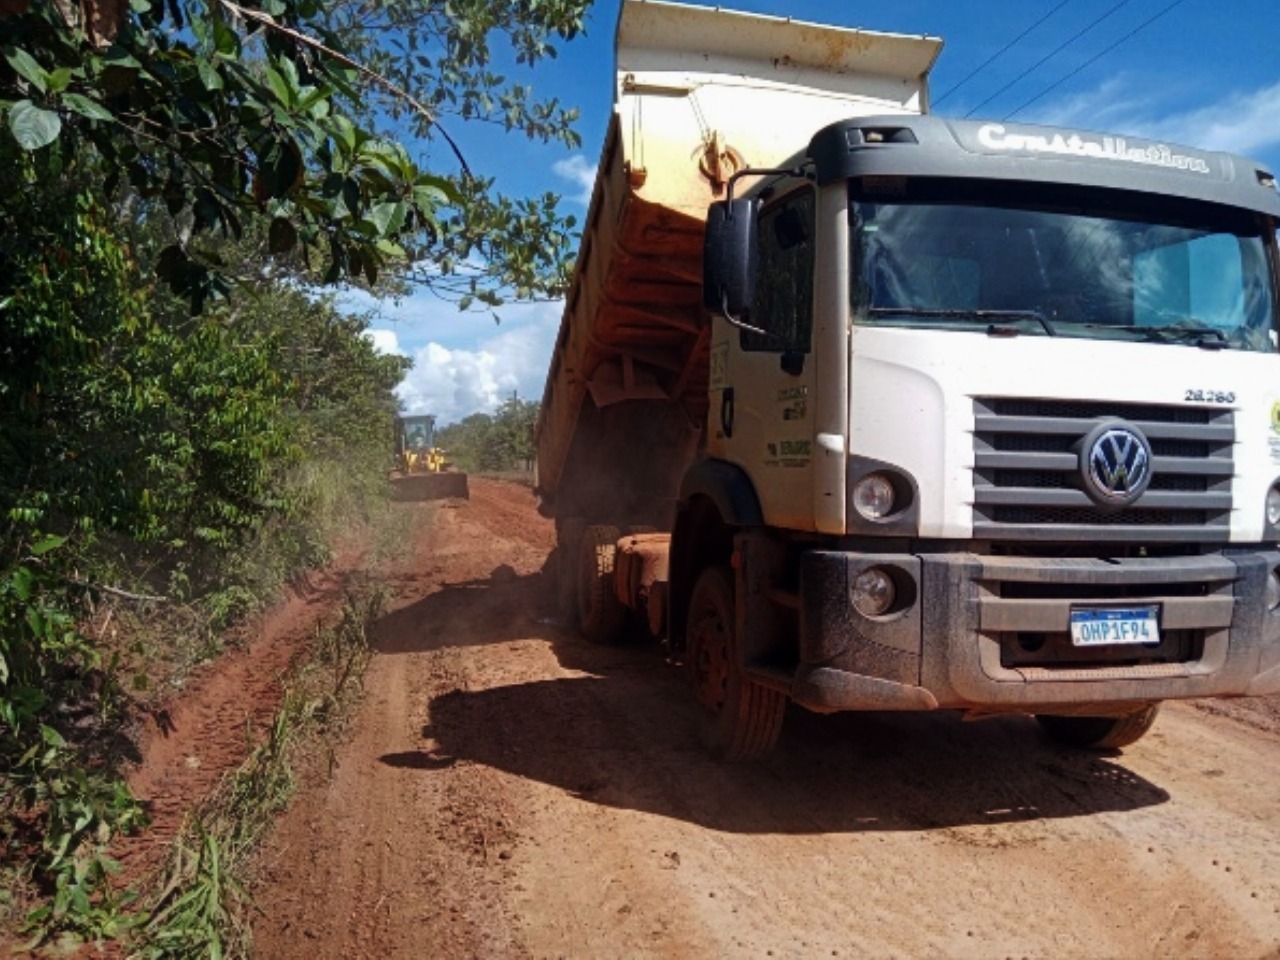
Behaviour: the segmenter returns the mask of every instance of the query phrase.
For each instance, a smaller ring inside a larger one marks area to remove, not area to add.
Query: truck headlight
[[[865,519],[875,521],[890,515],[894,511],[895,503],[894,487],[884,474],[872,473],[860,479],[855,485],[853,493],[853,502],[855,510]]]
[[[1268,524],[1273,526],[1280,525],[1280,487],[1272,486],[1268,491],[1266,498],[1266,519]]]
[[[851,592],[851,600],[856,610],[865,617],[872,618],[883,616],[893,608],[897,596],[897,592],[893,579],[887,571],[878,567],[871,567],[861,572],[853,581]]]
[[[1266,601],[1268,610],[1274,610],[1280,606],[1280,571],[1273,569],[1268,576],[1266,588]]]

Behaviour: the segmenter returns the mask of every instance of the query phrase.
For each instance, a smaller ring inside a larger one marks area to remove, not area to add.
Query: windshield
[[[854,243],[855,311],[861,322],[899,326],[951,326],[999,333],[1139,340],[1276,352],[1274,292],[1263,217],[1248,212],[1201,203],[1094,190],[898,179],[892,198],[874,199],[863,186],[855,186],[852,214],[859,243]]]

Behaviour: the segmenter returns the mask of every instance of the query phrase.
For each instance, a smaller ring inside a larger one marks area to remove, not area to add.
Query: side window
[[[775,335],[770,338],[745,332],[741,333],[741,346],[744,351],[781,352],[785,349],[808,353],[812,335],[815,210],[815,190],[805,185],[769,207],[761,214],[759,228],[759,261],[755,302],[748,322]]]

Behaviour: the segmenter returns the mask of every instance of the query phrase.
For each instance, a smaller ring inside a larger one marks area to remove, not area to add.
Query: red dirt
[[[779,751],[757,765],[723,766],[706,759],[693,734],[693,708],[680,671],[651,646],[592,647],[553,620],[549,586],[539,572],[553,541],[552,525],[536,516],[529,490],[473,478],[469,503],[397,505],[424,521],[378,635],[361,709],[335,756],[334,774],[301,791],[261,859],[255,943],[263,958],[637,956],[1280,957],[1280,728],[1267,704],[1248,712],[1249,724],[1183,704],[1168,706],[1151,735],[1122,754],[1099,756],[1057,749],[1021,717],[964,724],[951,715],[789,715]]]
[[[339,554],[329,569],[312,575],[305,586],[291,592],[284,601],[260,619],[247,644],[196,670],[181,693],[143,717],[137,745],[142,759],[127,772],[128,785],[147,810],[152,825],[140,835],[122,839],[112,853],[124,867],[121,883],[134,883],[161,864],[187,813],[209,793],[226,773],[240,765],[271,723],[283,699],[283,682],[296,658],[315,636],[317,627],[342,601],[346,584],[362,567],[363,553],[351,548]]]

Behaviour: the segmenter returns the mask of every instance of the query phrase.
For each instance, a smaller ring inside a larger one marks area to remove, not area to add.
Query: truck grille
[[[1198,407],[1014,398],[980,398],[975,401],[974,536],[999,540],[1120,541],[1155,542],[1187,541],[1222,541],[1228,538],[1233,473],[1234,413],[1228,409]],[[1120,510],[1101,508],[1084,492],[1079,473],[1078,443],[1101,421],[1119,418],[1137,427],[1147,438],[1153,454],[1151,484],[1133,505]]]
[[[983,557],[979,587],[979,631],[990,646],[986,655],[991,669],[1017,670],[1026,679],[1026,669],[1045,671],[1037,677],[1064,679],[1075,669],[1110,667],[1158,671],[1200,661],[1211,644],[1222,645],[1235,615],[1236,565],[1222,555],[1160,559],[1134,558],[1121,560],[1081,558],[1054,560],[1050,569],[1044,560],[1028,560],[1015,557]],[[1161,643],[1154,645],[1073,646],[1069,623],[1072,608],[1148,605],[1158,606]]]

